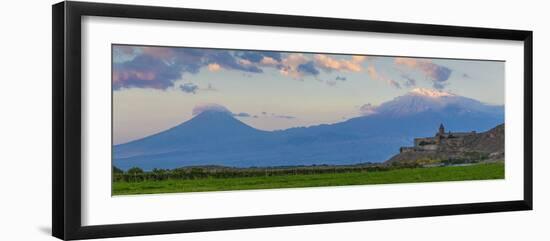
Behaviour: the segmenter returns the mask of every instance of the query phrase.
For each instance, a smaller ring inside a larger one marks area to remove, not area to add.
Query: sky
[[[443,59],[342,54],[285,52],[271,51],[215,49],[147,46],[112,45],[113,144],[119,144],[138,139],[170,128],[188,120],[204,109],[219,108],[227,109],[238,119],[255,128],[269,131],[301,126],[307,126],[339,122],[362,115],[361,107],[378,105],[417,88],[422,88],[447,92],[475,99],[488,104],[504,105],[504,62],[499,61]]]

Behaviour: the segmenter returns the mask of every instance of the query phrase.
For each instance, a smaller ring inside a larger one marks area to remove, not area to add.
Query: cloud
[[[312,76],[318,79],[322,69],[327,72],[334,71],[358,72],[363,70],[362,63],[370,58],[362,55],[348,56],[339,56],[335,55],[288,53],[269,51],[249,51],[214,49],[186,48],[164,47],[114,46],[113,51],[113,72],[113,90],[119,90],[129,88],[149,88],[163,90],[174,87],[178,88],[187,93],[195,93],[199,90],[212,90],[212,88],[197,88],[189,84],[175,87],[177,81],[182,79],[184,74],[196,74],[202,71],[215,72],[237,70],[244,76],[250,76],[255,73],[263,73],[266,68],[278,70],[281,75],[302,81],[304,77]],[[399,88],[399,83],[371,71],[370,75],[375,76]],[[339,81],[345,81],[346,77],[338,75],[334,80],[321,81],[332,86]]]
[[[130,46],[117,46],[112,49],[113,53],[113,61],[114,63],[118,63],[128,61],[132,59],[136,56],[136,54],[134,50],[135,49]]]
[[[219,65],[223,68],[226,69],[239,70],[247,72],[256,73],[262,73],[263,71],[255,65],[248,64],[247,62],[241,61],[233,56],[229,51],[221,50],[210,50],[205,56],[207,60],[205,60],[209,63],[215,63]]]
[[[400,76],[404,79],[405,79],[405,81],[404,85],[407,87],[412,87],[416,86],[416,79],[413,78],[407,75],[404,74]]]
[[[196,94],[196,92],[199,88],[196,84],[190,83],[184,83],[184,84],[180,86],[180,88],[183,92],[188,93]]]
[[[118,52],[129,55],[134,54],[134,52],[135,52],[133,47],[124,45],[120,45],[113,48],[113,51]]]
[[[448,83],[438,82],[433,82],[433,88],[438,89],[436,90],[441,90],[445,88],[447,84]]]
[[[363,116],[375,114],[376,112],[376,106],[372,105],[371,103],[367,103],[367,104],[362,105],[359,109],[360,112]]]
[[[172,58],[177,57],[176,56],[178,52],[173,50],[172,48],[160,47],[142,47],[138,49],[140,49],[142,53],[159,59],[163,59],[168,60]]]
[[[114,63],[112,75],[113,83],[113,89],[118,90],[122,88],[143,88],[164,89],[173,86],[173,82],[181,77],[181,68],[173,66],[164,62],[161,60],[148,55],[139,55],[130,61],[119,63]]]
[[[250,117],[251,115],[247,113],[242,112],[240,113],[234,113],[233,116],[238,117]]]
[[[235,117],[244,118],[258,118],[258,116],[256,115],[252,115],[248,113],[245,112],[233,113],[223,105],[212,103],[205,103],[207,104],[202,104],[198,105],[193,108],[193,116],[197,115],[206,111],[210,111],[221,112],[229,114]]]
[[[229,114],[235,117],[246,118],[258,118],[258,116],[256,115],[252,115],[248,113],[244,112],[237,113],[233,113],[223,105],[212,103],[205,103],[207,104],[202,104],[198,105],[193,108],[192,113],[195,116],[207,111],[221,112]]]
[[[246,64],[247,60],[234,56],[233,52],[228,50],[222,50],[187,48],[150,47],[113,46],[113,59],[116,60],[113,64],[113,89],[118,90],[126,88],[148,88],[164,90],[174,86],[174,82],[180,79],[184,73],[197,74],[202,67],[206,67],[211,71],[218,71],[222,69],[233,70],[237,70],[250,73],[261,73],[264,71],[254,64]],[[278,58],[277,55],[271,54],[270,58]]]
[[[272,116],[276,118],[287,119],[294,119],[297,117],[286,115],[274,115]]]
[[[254,63],[248,60],[244,59],[240,59],[239,58],[238,63],[244,66],[249,66],[254,64]]]
[[[215,63],[210,63],[212,64],[208,64],[207,67],[209,71],[213,72],[217,72],[221,70],[221,66],[220,65]]]
[[[280,62],[270,57],[263,57],[263,58],[260,62],[261,65],[268,66],[275,66],[279,65]]]
[[[347,80],[348,79],[344,76],[339,76],[339,75],[334,78],[335,79],[325,81],[327,85],[331,86],[335,86],[338,82],[342,82]]]
[[[369,65],[367,69],[367,73],[371,79],[379,81],[383,81],[398,89],[401,88],[401,85],[396,81],[388,77],[383,74],[378,72],[375,66],[371,65]]]
[[[282,75],[292,77],[290,78],[298,79],[302,79],[303,75],[298,69],[299,66],[308,62],[308,59],[302,54],[290,54],[285,57],[287,58],[282,59],[281,63],[279,66],[279,70]]]
[[[274,113],[269,113],[264,111],[260,113],[265,117],[269,118],[269,117],[273,118],[288,119],[296,119],[296,117],[295,116],[285,115],[278,114]]]
[[[313,61],[310,61],[304,64],[300,64],[297,69],[299,72],[307,75],[311,75],[315,76],[319,74],[319,71],[316,69]]]
[[[414,70],[421,72],[425,76],[432,81],[434,88],[439,89],[443,89],[447,83],[446,82],[449,78],[452,72],[452,70],[444,66],[439,65],[432,63],[432,61],[424,59],[407,58],[401,57],[397,57],[393,60],[395,64]]]
[[[202,104],[198,105],[193,108],[192,113],[193,115],[197,115],[206,111],[210,111],[221,112],[232,114],[227,108],[221,105],[213,103],[205,103],[207,104]]]
[[[266,58],[271,59],[277,62],[279,62],[283,59],[280,52],[270,51],[239,51],[235,54],[242,59],[248,60],[249,61],[253,63],[260,63]]]
[[[363,56],[354,56],[351,60],[343,59],[336,59],[323,54],[315,54],[314,57],[315,65],[328,71],[336,70],[334,71],[343,71],[358,72],[362,70],[361,62],[367,59]]]
[[[193,83],[185,83],[181,85],[180,84],[179,88],[182,92],[187,93],[195,94],[199,91],[216,91],[218,90],[209,83],[206,88],[200,87],[197,85]]]
[[[348,79],[344,76],[336,76],[335,80],[340,81],[345,81]]]
[[[283,59],[281,52],[269,51],[239,51],[235,54],[243,60],[247,61],[251,64],[256,64],[260,66],[271,67],[276,67],[280,66]]]
[[[356,55],[352,56],[352,62],[359,63],[363,62],[364,61],[369,59],[369,57],[368,56],[360,55]]]

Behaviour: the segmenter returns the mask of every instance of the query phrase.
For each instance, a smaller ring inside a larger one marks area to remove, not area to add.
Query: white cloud
[[[230,113],[231,115],[231,112],[225,107],[221,105],[213,103],[205,103],[207,104],[202,104],[198,105],[193,108],[192,113],[193,115],[197,115],[205,111],[212,111]]]
[[[371,115],[376,113],[376,106],[372,105],[371,103],[367,103],[367,104],[362,105],[359,110],[361,114],[361,115],[365,116],[367,115]]]

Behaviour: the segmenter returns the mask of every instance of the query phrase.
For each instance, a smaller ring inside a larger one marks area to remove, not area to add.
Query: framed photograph
[[[61,239],[80,239],[375,220],[525,210],[532,210],[532,32],[528,31],[238,12],[78,2],[53,4],[53,235]]]

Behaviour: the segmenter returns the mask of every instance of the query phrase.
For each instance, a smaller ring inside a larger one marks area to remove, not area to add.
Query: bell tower
[[[439,127],[438,134],[439,136],[443,136],[445,132],[445,129],[442,123],[441,123]]]

